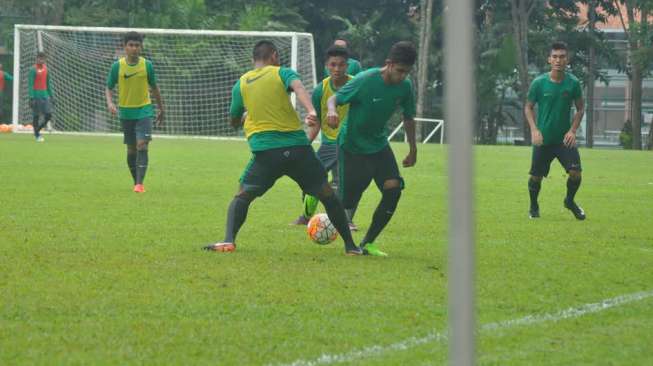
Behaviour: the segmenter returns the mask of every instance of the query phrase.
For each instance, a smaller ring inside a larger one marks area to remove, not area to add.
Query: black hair
[[[343,47],[333,45],[328,48],[326,52],[326,59],[330,58],[331,57],[343,57],[346,61],[349,57],[349,53],[347,49]]]
[[[40,52],[37,52],[37,58],[46,58],[46,53],[42,51],[38,51]]]
[[[414,65],[417,55],[416,49],[412,42],[406,41],[401,41],[396,43],[392,46],[388,55],[389,60],[394,63],[398,63],[410,66]]]
[[[253,50],[253,59],[259,61],[267,60],[276,52],[278,55],[278,50],[276,46],[271,41],[267,40],[262,40],[257,42]]]
[[[568,48],[566,43],[561,41],[557,41],[553,43],[552,44],[550,50],[550,51],[559,50],[563,50],[568,51]]]
[[[143,42],[143,35],[139,33],[134,31],[131,31],[124,34],[123,39],[123,44],[125,45],[130,41],[134,41],[138,42],[142,44]]]

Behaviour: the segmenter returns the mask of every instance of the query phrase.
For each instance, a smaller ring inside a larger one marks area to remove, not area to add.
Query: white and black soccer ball
[[[318,244],[323,245],[329,244],[337,238],[338,234],[337,230],[331,222],[327,214],[325,213],[320,213],[313,216],[309,221],[307,225],[307,232],[311,240]]]

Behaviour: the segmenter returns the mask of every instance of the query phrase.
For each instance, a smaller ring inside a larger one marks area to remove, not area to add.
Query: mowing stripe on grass
[[[615,307],[653,297],[653,290],[649,290],[606,299],[596,303],[590,303],[552,313],[537,315],[528,315],[524,317],[510,320],[485,324],[480,327],[480,331],[484,332],[538,324],[548,322],[555,322],[571,318],[575,318],[594,313],[600,312]],[[324,354],[313,360],[299,360],[286,364],[277,364],[281,366],[302,366],[325,365],[351,361],[375,356],[389,352],[406,350],[426,343],[443,341],[447,341],[447,334],[434,331],[421,338],[411,337],[396,343],[384,346],[375,345],[341,354]]]

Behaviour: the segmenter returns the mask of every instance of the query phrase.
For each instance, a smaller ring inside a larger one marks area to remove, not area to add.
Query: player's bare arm
[[[296,79],[292,81],[291,86],[292,90],[295,92],[297,99],[300,103],[307,111],[307,115],[305,119],[305,123],[312,129],[317,128],[319,131],[319,125],[316,112],[309,95],[305,88],[300,80]]]
[[[584,115],[584,101],[582,97],[575,101],[576,112],[573,117],[571,127],[569,131],[565,134],[564,139],[564,143],[566,147],[571,147],[576,145],[576,132],[579,126]]]
[[[526,118],[530,128],[531,134],[531,140],[534,146],[541,146],[543,142],[543,138],[540,130],[537,128],[535,120],[534,103],[527,101],[524,109]]]
[[[321,125],[318,118],[318,122],[314,125],[316,126],[309,126],[308,130],[307,131],[307,137],[311,143],[312,142],[313,142],[319,133],[321,129]]]
[[[403,167],[413,167],[416,163],[417,149],[416,145],[415,122],[414,118],[404,118],[404,126],[409,146],[409,152],[403,162]]]
[[[327,106],[328,110],[327,115],[327,124],[332,128],[337,128],[340,122],[337,110],[336,96],[334,95],[327,100]]]
[[[164,109],[163,100],[158,86],[155,86],[151,88],[151,93],[155,100],[157,105],[156,126],[159,127],[163,125],[164,121]]]
[[[117,108],[115,104],[113,103],[112,94],[112,90],[108,88],[105,88],[105,95],[106,99],[107,107],[111,114],[115,116],[117,113]]]

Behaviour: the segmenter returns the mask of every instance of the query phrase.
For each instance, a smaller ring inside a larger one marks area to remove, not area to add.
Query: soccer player
[[[331,46],[326,53],[327,58],[325,63],[330,75],[315,87],[312,96],[312,103],[315,108],[321,128],[321,145],[317,152],[317,156],[327,172],[331,171],[333,176],[333,181],[338,183],[337,156],[337,139],[339,128],[332,128],[327,124],[326,101],[341,87],[354,77],[346,73],[348,63],[347,62],[349,56],[347,49],[339,46]],[[292,224],[301,225],[306,225],[317,209],[318,200],[313,196],[303,194],[303,204],[304,208],[303,213]],[[340,119],[344,119],[347,114],[349,105],[343,105],[336,108]],[[350,219],[349,226],[351,231],[356,231],[357,228]]]
[[[528,97],[525,107],[525,115],[530,127],[533,146],[531,166],[528,187],[530,198],[529,218],[540,218],[539,204],[537,200],[543,177],[548,176],[552,159],[557,158],[568,174],[566,196],[563,203],[565,208],[569,209],[578,220],[584,220],[586,216],[582,208],[575,203],[574,198],[581,183],[581,164],[580,157],[576,144],[576,133],[584,113],[584,104],[581,87],[577,78],[566,70],[568,59],[568,53],[566,44],[559,42],[554,42],[551,47],[548,59],[551,68],[550,72],[541,75],[534,79],[529,88]],[[570,118],[572,102],[576,109],[572,123]],[[535,117],[534,104],[538,104],[537,121]]]
[[[4,116],[4,92],[7,80],[8,81],[12,81],[13,77],[8,73],[3,71],[3,66],[0,62],[0,122]]]
[[[272,187],[276,180],[285,174],[297,182],[303,191],[318,197],[325,207],[327,214],[345,242],[345,253],[350,256],[363,254],[353,241],[342,204],[328,183],[326,172],[316,156],[289,97],[289,91],[294,91],[298,100],[308,113],[305,122],[309,127],[309,135],[312,140],[319,131],[315,109],[298,75],[294,70],[279,66],[279,53],[272,41],[262,40],[257,43],[253,50],[254,69],[242,75],[233,87],[231,109],[231,124],[236,128],[243,125],[250,149],[253,155],[240,179],[239,190],[229,205],[225,236],[223,241],[203,247],[207,250],[222,252],[232,252],[236,249],[235,238],[245,220],[249,206],[255,198],[261,196]],[[247,113],[244,124],[242,120],[246,108]]]
[[[362,71],[362,67],[359,61],[351,57],[348,57],[347,62],[347,67],[346,74],[354,76]],[[337,39],[333,41],[333,46],[348,49],[347,41],[343,39]],[[330,72],[326,64],[324,70],[324,75],[330,75]]]
[[[28,91],[30,99],[30,103],[33,113],[33,130],[35,138],[37,142],[43,142],[44,138],[40,134],[40,130],[48,124],[52,117],[52,111],[53,97],[48,70],[46,63],[46,54],[43,52],[37,52],[36,64],[30,68],[28,75]],[[39,124],[41,114],[44,116],[44,124]]]
[[[376,256],[387,256],[374,242],[393,215],[399,201],[404,182],[400,174],[394,154],[387,140],[387,125],[398,106],[402,109],[406,134],[410,149],[408,154],[403,161],[403,167],[415,166],[417,152],[415,138],[415,102],[412,82],[406,78],[416,60],[416,50],[411,42],[402,41],[393,45],[383,67],[369,69],[359,74],[328,99],[328,123],[335,128],[340,122],[336,106],[350,103],[348,114],[338,134],[340,182],[338,191],[343,200],[344,207],[349,213],[355,208],[367,186],[373,180],[383,196],[373,215],[372,223],[360,245],[365,254]]]
[[[118,112],[124,136],[124,142],[127,146],[127,162],[134,184],[133,191],[139,193],[146,192],[143,184],[148,166],[148,145],[151,140],[153,109],[150,97],[150,92],[157,103],[156,126],[162,126],[164,118],[164,107],[154,68],[151,62],[141,56],[143,44],[143,36],[136,32],[127,32],[123,38],[123,44],[126,56],[113,63],[107,79],[107,87],[105,91],[107,106],[110,112],[115,116]],[[112,101],[112,89],[118,84],[118,109]]]

